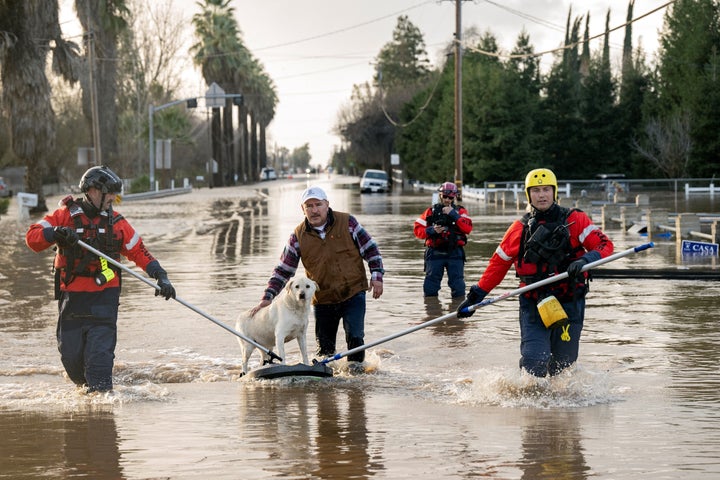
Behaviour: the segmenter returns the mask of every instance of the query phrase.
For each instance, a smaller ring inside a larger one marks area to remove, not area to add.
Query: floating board
[[[270,379],[291,376],[331,377],[333,376],[333,369],[324,364],[318,363],[312,366],[300,363],[294,365],[276,364],[269,364],[250,371],[245,376],[249,378]]]

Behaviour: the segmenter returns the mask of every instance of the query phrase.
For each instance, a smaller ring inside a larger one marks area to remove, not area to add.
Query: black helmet
[[[103,194],[112,193],[121,194],[123,189],[123,182],[115,173],[103,164],[102,166],[98,166],[92,167],[85,172],[80,181],[79,188],[83,193],[87,193],[90,188],[94,187],[101,191]]]

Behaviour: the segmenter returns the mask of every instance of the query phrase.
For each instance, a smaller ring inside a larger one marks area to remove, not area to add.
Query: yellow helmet
[[[554,201],[557,202],[558,196],[558,188],[556,176],[551,170],[544,168],[539,168],[531,171],[527,174],[525,182],[525,191],[528,203],[530,203],[530,199],[529,188],[536,186],[552,185],[554,189]]]

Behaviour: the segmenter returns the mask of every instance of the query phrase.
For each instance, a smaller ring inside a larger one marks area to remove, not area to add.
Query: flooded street
[[[591,283],[578,365],[554,378],[537,380],[520,373],[517,301],[513,298],[483,307],[468,321],[448,320],[368,349],[366,374],[349,374],[341,359],[332,378],[289,377],[273,380],[242,379],[238,338],[179,303],[155,298],[153,289],[129,275],[123,276],[113,394],[83,395],[65,378],[55,340],[57,305],[52,299],[51,250],[36,255],[23,244],[29,220],[20,221],[14,199],[8,214],[0,217],[4,237],[0,254],[0,478],[14,479],[363,479],[633,479],[720,479],[720,352],[720,284],[716,281],[630,278],[596,279]],[[254,186],[195,190],[190,194],[151,200],[126,201],[117,208],[132,224],[167,271],[179,297],[232,327],[237,314],[257,304],[290,232],[302,219],[299,201],[306,179],[268,181]],[[428,303],[422,298],[423,246],[412,234],[413,222],[430,203],[430,192],[360,195],[354,179],[321,177],[308,180],[326,189],[332,209],[353,213],[379,244],[386,270],[383,297],[367,300],[366,344],[454,311],[445,279],[438,300]],[[508,225],[522,213],[470,200],[464,203],[475,223],[467,249],[466,283],[476,282]],[[654,239],[657,247],[611,262],[611,268],[645,269],[683,267],[674,239]],[[606,229],[618,252],[648,242],[646,238],[616,228]],[[518,288],[512,272],[491,296]],[[716,256],[692,262],[694,268],[718,268]],[[295,341],[286,346],[288,363],[300,361]],[[311,318],[307,348],[315,352],[314,322]],[[696,212],[718,211],[714,205],[700,202]],[[344,335],[339,333],[338,349],[345,351]],[[51,209],[60,197],[47,199]],[[255,352],[250,367],[260,364]]]

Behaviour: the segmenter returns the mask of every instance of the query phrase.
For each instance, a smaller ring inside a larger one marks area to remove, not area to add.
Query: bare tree
[[[190,36],[185,33],[189,19],[174,7],[171,0],[125,0],[130,12],[127,18],[128,27],[120,37],[119,52],[118,90],[119,118],[118,132],[120,156],[129,168],[132,163],[138,175],[146,169],[148,132],[146,127],[149,104],[159,105],[176,100],[183,81],[182,72],[192,66],[189,58],[180,52],[186,51]],[[180,138],[188,135],[190,121],[178,121],[184,114],[179,110],[159,113],[154,118],[157,132],[173,138]]]
[[[649,160],[654,165],[668,178],[681,178],[687,175],[687,169],[692,147],[690,131],[691,120],[688,113],[678,113],[665,120],[655,118],[649,121],[644,129],[648,139],[641,144],[637,139],[632,140],[633,146],[641,155]]]

